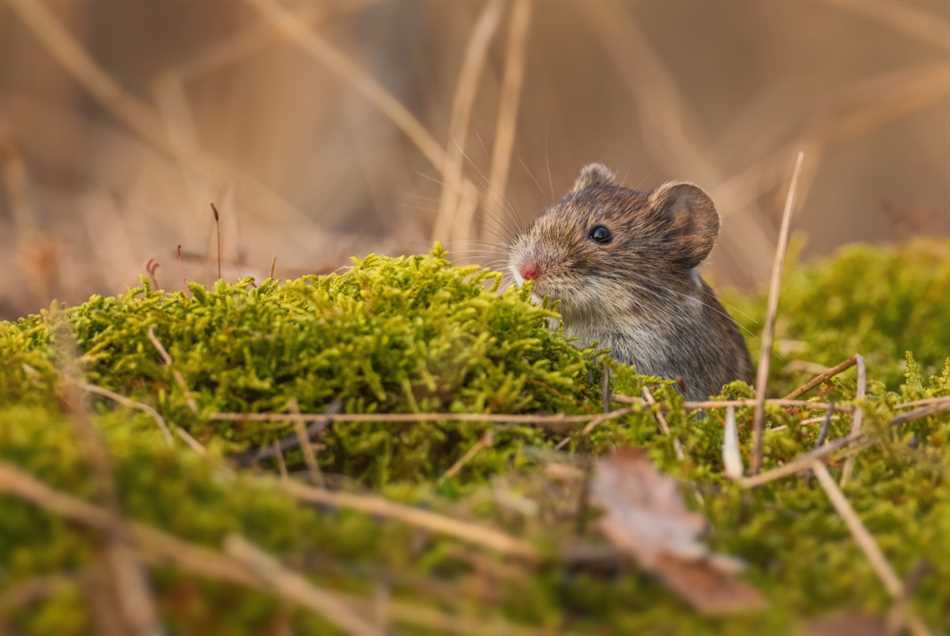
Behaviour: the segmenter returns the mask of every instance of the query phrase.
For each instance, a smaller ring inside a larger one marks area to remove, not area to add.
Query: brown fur
[[[527,234],[518,237],[511,247],[510,262],[515,278],[520,280],[519,267],[527,261],[536,264],[541,272],[535,281],[535,293],[558,299],[567,331],[585,343],[596,341],[609,348],[617,359],[635,365],[641,373],[684,379],[687,397],[700,400],[718,392],[724,384],[736,379],[751,380],[751,362],[741,334],[712,291],[695,270],[715,244],[720,220],[711,199],[697,186],[685,183],[668,183],[647,194],[617,185],[611,172],[597,163],[583,169],[572,191],[537,219]],[[605,225],[614,236],[609,244],[601,245],[587,237],[594,225]]]

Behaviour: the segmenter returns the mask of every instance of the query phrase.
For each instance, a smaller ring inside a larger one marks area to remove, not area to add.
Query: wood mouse
[[[720,392],[723,385],[737,379],[751,381],[752,366],[746,344],[735,323],[696,270],[712,249],[719,232],[719,215],[711,198],[699,186],[683,182],[669,182],[647,193],[620,186],[612,172],[600,163],[584,167],[570,192],[543,213],[526,232],[512,241],[508,263],[517,285],[532,280],[536,294],[558,300],[566,332],[587,346],[595,342],[610,350],[616,359],[634,366],[640,373],[681,380],[680,387],[688,399],[702,400]]]

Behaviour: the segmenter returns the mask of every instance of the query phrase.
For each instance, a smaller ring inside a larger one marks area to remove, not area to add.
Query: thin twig
[[[826,440],[834,414],[834,408],[830,408],[825,414],[824,418],[820,418],[822,422],[814,447],[817,448],[823,445]],[[800,423],[805,424],[807,420]]]
[[[442,168],[443,182],[439,206],[433,229],[433,240],[446,241],[453,237],[461,195],[465,149],[473,105],[478,92],[478,87],[489,46],[501,20],[503,4],[500,0],[490,0],[485,5],[471,32],[466,48],[454,98],[449,127],[449,138],[446,162]],[[458,236],[464,240],[468,237]]]
[[[346,633],[358,636],[382,636],[383,632],[371,622],[363,619],[355,609],[334,594],[323,591],[314,586],[301,575],[286,568],[271,556],[242,537],[232,534],[224,541],[224,549],[226,553],[243,563],[263,581],[268,587],[277,591],[282,596],[325,617],[331,623]]]
[[[857,354],[855,357],[857,365],[857,385],[855,399],[857,401],[863,400],[866,396],[867,380],[866,365],[862,355]],[[846,461],[843,468],[841,478],[841,489],[846,486],[852,474],[856,455],[850,455]],[[863,417],[863,410],[858,403],[853,412],[852,426],[850,432],[852,435],[861,432]]]
[[[678,460],[685,461],[686,457],[684,450],[678,438],[673,435],[665,416],[661,410],[654,410],[653,413],[664,435],[672,440],[673,447]],[[652,407],[656,406],[657,402],[652,394],[645,385],[642,392],[646,403]]]
[[[504,206],[512,152],[517,128],[517,119],[523,83],[527,43],[533,8],[534,0],[514,0],[511,12],[504,73],[499,101],[487,194],[483,202],[484,215],[481,234],[483,238],[487,235],[490,217],[489,206]]]
[[[276,458],[279,472],[282,480],[288,480],[289,476],[282,450],[278,441],[274,441],[272,445],[273,453]]]
[[[722,451],[724,468],[726,476],[735,480],[741,479],[743,475],[743,464],[739,447],[738,434],[734,406],[727,407],[725,419],[725,426]]]
[[[791,217],[795,203],[796,190],[804,158],[804,152],[798,152],[786,200],[779,237],[776,247],[769,292],[767,316],[763,328],[760,357],[756,381],[756,402],[753,424],[753,453],[751,471],[754,475],[761,470],[763,449],[763,433],[765,412],[764,407],[774,335],[774,328],[778,305],[782,271],[787,248]]]
[[[272,280],[276,280],[276,274],[277,258],[275,255],[272,260],[272,264],[271,265],[269,278]]]
[[[540,561],[540,554],[533,545],[496,529],[464,521],[418,508],[396,503],[379,497],[332,491],[313,487],[292,480],[280,484],[281,489],[298,500],[354,510],[367,514],[395,520],[441,534],[451,536],[465,542],[494,550],[499,553],[533,562]]]
[[[844,361],[824,371],[807,382],[787,394],[784,399],[796,399],[835,376],[855,365],[857,356],[852,356]]]
[[[491,447],[494,442],[493,434],[491,430],[487,430],[475,444],[471,447],[440,477],[438,481],[442,482],[455,476],[460,472],[462,468],[466,465],[482,450]]]

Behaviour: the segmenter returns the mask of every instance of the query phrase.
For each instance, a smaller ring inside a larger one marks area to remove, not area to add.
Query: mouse
[[[704,400],[720,392],[724,385],[735,380],[752,381],[752,363],[740,329],[697,270],[709,254],[719,234],[720,216],[710,196],[694,183],[673,181],[646,192],[622,186],[608,167],[595,162],[583,168],[570,191],[541,214],[526,231],[516,236],[509,246],[509,269],[517,286],[530,281],[535,295],[556,300],[565,332],[583,346],[597,345],[607,349],[616,360],[633,366],[638,373],[676,380],[681,393],[689,400]]]

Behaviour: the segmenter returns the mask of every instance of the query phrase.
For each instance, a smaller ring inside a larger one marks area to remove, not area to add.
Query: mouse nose
[[[519,271],[522,277],[526,280],[535,280],[540,274],[540,266],[535,262],[530,261],[524,262],[520,265]]]

